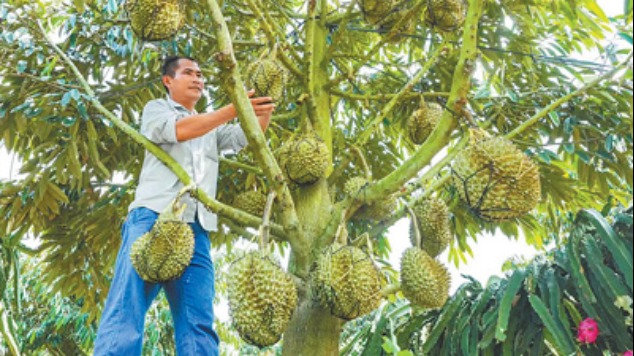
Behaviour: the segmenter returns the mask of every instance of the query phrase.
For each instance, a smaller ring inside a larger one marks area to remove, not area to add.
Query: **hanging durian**
[[[312,184],[325,176],[329,162],[329,152],[325,143],[316,135],[311,133],[296,136],[285,142],[280,149],[278,156],[280,167],[288,179],[294,183],[302,185]]]
[[[449,32],[454,31],[463,24],[466,14],[466,5],[464,0],[427,0],[427,6],[425,12],[425,20],[429,25],[437,28],[443,31]]]
[[[297,304],[297,291],[291,277],[281,268],[279,264],[269,253],[261,251],[253,251],[246,254],[232,264],[227,279],[227,290],[230,312],[235,328],[243,339],[250,344],[260,347],[270,346],[278,342],[285,330]]]
[[[344,183],[344,190],[345,194],[351,197],[355,197],[367,183],[367,179],[363,177],[357,176],[358,177],[353,177],[348,180]]]
[[[275,48],[270,54],[261,56],[259,59],[249,65],[246,72],[246,84],[249,89],[255,89],[254,97],[270,97],[275,101],[279,101],[283,96],[288,76],[288,72],[281,62],[276,58],[277,48]]]
[[[363,13],[366,20],[369,24],[374,25],[378,23],[386,17],[392,10],[394,8],[395,2],[394,0],[362,0],[360,4]]]
[[[470,131],[471,135],[469,145],[459,153],[452,165],[453,173],[453,182],[461,197],[475,213],[486,219],[496,221],[520,217],[534,208],[540,200],[541,192],[540,178],[538,167],[508,139],[501,137],[492,137],[481,130],[475,129]]]
[[[243,210],[253,215],[259,216],[263,215],[267,197],[262,193],[258,191],[247,191],[239,194],[234,197],[233,205],[235,208]]]
[[[184,25],[185,13],[185,9],[182,0],[126,0],[125,7],[129,17],[131,26],[134,32],[141,40],[152,41],[164,40],[174,36]]]
[[[379,271],[368,254],[353,246],[344,246],[338,243],[333,243],[322,252],[318,258],[313,275],[313,279],[317,297],[323,307],[329,309],[333,315],[346,320],[351,320],[364,315],[377,308],[381,300],[381,279]]]
[[[432,197],[424,200],[417,204],[413,209],[421,239],[419,247],[426,251],[430,257],[434,258],[441,254],[449,245],[453,236],[451,231],[449,211],[447,206],[444,201],[438,198]],[[413,246],[416,246],[415,237],[416,233],[414,230],[416,224],[411,220],[410,227],[410,238]]]
[[[413,304],[425,308],[439,308],[444,305],[449,295],[450,277],[448,270],[441,264],[430,256],[424,251],[416,247],[412,247],[405,250],[401,259],[401,289],[404,296]]]
[[[442,106],[436,103],[423,103],[420,108],[413,113],[409,118],[407,125],[407,128],[410,139],[416,144],[421,144],[425,142],[437,125],[441,118],[443,113],[443,109]]]
[[[190,262],[194,252],[194,236],[191,227],[180,219],[186,205],[176,208],[176,199],[164,212],[160,214],[156,222],[150,231],[139,238],[132,244],[130,254],[132,265],[143,280],[154,283],[166,282],[180,277]]]

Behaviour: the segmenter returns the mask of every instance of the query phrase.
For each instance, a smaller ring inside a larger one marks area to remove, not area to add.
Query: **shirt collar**
[[[193,114],[197,114],[197,112],[195,109],[192,111],[191,112],[181,104],[175,101],[171,98],[169,94],[167,94],[166,97],[166,99],[170,105],[174,107],[175,109],[182,110],[188,113]]]

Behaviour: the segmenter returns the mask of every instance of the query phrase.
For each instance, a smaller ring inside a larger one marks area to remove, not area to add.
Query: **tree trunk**
[[[342,324],[341,320],[331,315],[329,311],[321,307],[318,302],[312,301],[310,297],[305,297],[301,302],[294,314],[284,335],[282,356],[335,356],[339,354],[339,338]]]

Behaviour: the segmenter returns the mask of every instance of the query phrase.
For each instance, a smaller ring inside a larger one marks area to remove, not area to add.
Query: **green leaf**
[[[70,92],[66,92],[62,97],[60,103],[63,109],[64,108],[70,103],[72,97]]]
[[[523,283],[525,276],[525,270],[519,269],[514,271],[510,279],[498,308],[498,315],[495,336],[496,339],[501,342],[506,339],[506,330],[508,325],[510,312],[515,298]]]
[[[536,295],[530,294],[528,297],[531,305],[553,337],[553,340],[558,351],[565,355],[570,355],[576,353],[575,347],[570,345],[568,342],[564,331],[558,328],[555,321],[543,301]]]

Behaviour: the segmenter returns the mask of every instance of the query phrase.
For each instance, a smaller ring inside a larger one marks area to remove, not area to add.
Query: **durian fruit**
[[[228,297],[230,312],[235,328],[243,339],[250,344],[260,347],[270,346],[278,342],[285,330],[297,304],[297,291],[293,281],[289,275],[285,273],[278,263],[270,254],[260,251],[251,251],[233,263],[227,277]]]
[[[369,24],[374,25],[378,23],[382,20],[391,12],[395,5],[396,1],[394,0],[362,0],[360,4],[363,13],[366,20]]]
[[[194,249],[194,235],[191,227],[180,219],[185,206],[174,212],[172,203],[164,212],[160,214],[156,222],[150,231],[139,238],[132,244],[130,254],[132,265],[143,280],[154,283],[160,283],[179,278],[191,261]]]
[[[140,39],[148,41],[157,41],[167,39],[172,37],[184,26],[185,10],[182,0],[127,0],[125,6],[127,12],[130,20],[131,27],[134,32]]]
[[[444,305],[449,295],[450,277],[448,270],[440,263],[431,257],[424,251],[416,247],[412,247],[405,250],[401,259],[401,289],[404,296],[413,304],[425,308],[439,308]]]
[[[289,180],[294,183],[301,185],[305,185],[312,184],[325,176],[328,167],[329,159],[329,153],[326,144],[315,134],[310,133],[300,135],[293,138],[284,143],[280,149],[278,156],[281,169]]]
[[[442,199],[432,197],[425,200],[413,207],[414,212],[422,241],[420,246],[430,257],[434,258],[441,254],[448,246],[453,236],[451,230],[449,212],[448,207]],[[413,246],[417,246],[415,240],[414,222],[410,222],[410,238]]]
[[[379,271],[369,256],[359,248],[352,246],[344,246],[338,243],[333,243],[322,252],[318,258],[313,274],[313,279],[318,300],[323,307],[329,309],[332,314],[345,320],[351,320],[364,315],[377,308],[381,300],[381,279]]]
[[[363,177],[357,176],[358,177],[353,177],[348,180],[344,183],[344,191],[346,195],[353,197],[355,197],[360,191],[367,183],[367,179]]]
[[[233,207],[240,209],[249,213],[253,215],[260,216],[264,214],[267,198],[264,194],[258,191],[247,191],[239,194],[235,196],[233,203]]]
[[[410,139],[416,144],[421,144],[425,142],[439,122],[443,112],[442,106],[436,103],[424,103],[421,107],[412,114],[408,119],[407,128]]]
[[[471,130],[470,144],[458,154],[452,166],[453,172],[452,179],[463,201],[467,203],[473,211],[483,218],[493,221],[499,221],[519,217],[525,214],[535,207],[540,200],[541,192],[540,177],[538,167],[508,139],[501,137],[491,137],[484,130]]]
[[[281,62],[275,58],[275,52],[270,55],[259,59],[249,65],[246,72],[246,84],[248,88],[255,90],[254,97],[262,97],[266,96],[270,97],[275,101],[279,101],[283,96],[284,90],[287,82],[288,72]]]
[[[409,12],[413,3],[408,2],[396,7],[395,7],[385,15],[383,17],[378,23],[379,30],[386,33],[388,32],[395,31],[396,35],[389,40],[393,43],[398,43],[408,35],[415,34],[416,30],[417,20],[420,16],[419,14],[415,14],[408,19],[401,21]],[[401,20],[400,26],[396,29],[393,28],[400,22]]]
[[[425,13],[425,21],[431,26],[433,26],[443,31],[449,32],[454,31],[463,24],[466,14],[466,5],[464,0],[427,0],[427,7]]]
[[[396,197],[392,195],[388,197],[381,201],[377,201],[370,204],[363,205],[357,212],[356,214],[359,218],[378,222],[386,219],[392,215],[396,211],[398,206]]]

